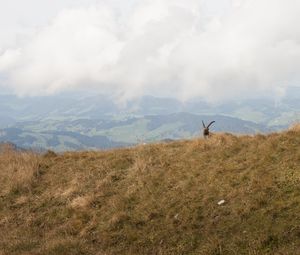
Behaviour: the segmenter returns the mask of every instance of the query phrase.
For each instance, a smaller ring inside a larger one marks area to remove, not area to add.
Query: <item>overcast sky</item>
[[[97,0],[0,0],[0,88],[11,91],[19,95],[45,95],[69,91],[77,88],[112,94],[124,99],[145,94],[154,94],[168,96],[175,96],[182,100],[200,96],[210,101],[241,98],[248,96],[257,96],[268,93],[280,98],[288,86],[300,86],[300,0]]]

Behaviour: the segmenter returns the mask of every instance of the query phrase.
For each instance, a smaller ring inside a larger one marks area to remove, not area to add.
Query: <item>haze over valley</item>
[[[228,132],[236,134],[245,134],[268,133],[286,128],[300,119],[299,109],[300,105],[296,94],[300,94],[300,90],[294,88],[294,92],[277,102],[270,98],[251,99],[212,104],[199,99],[182,102],[174,98],[162,98],[151,96],[145,96],[130,100],[123,105],[108,96],[100,95],[82,95],[78,93],[30,98],[21,98],[11,95],[0,95],[0,142],[11,142],[22,148],[31,148],[44,150],[51,149],[56,151],[88,149],[104,149],[128,146],[140,143],[156,142],[166,140],[188,139],[201,136],[202,125],[201,120],[208,122],[212,120],[217,121],[212,128],[212,132]]]

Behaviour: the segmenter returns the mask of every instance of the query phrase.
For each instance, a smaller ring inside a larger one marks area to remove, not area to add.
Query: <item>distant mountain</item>
[[[86,96],[74,95],[70,96],[66,95],[42,97],[24,98],[20,98],[13,96],[8,96],[0,95],[0,128],[8,127],[13,125],[17,122],[30,121],[52,120],[101,119],[113,120],[126,119],[129,117],[139,117],[147,115],[166,115],[176,113],[185,112],[202,115],[224,115],[262,124],[279,129],[284,129],[292,123],[300,120],[300,88],[296,88],[288,92],[286,97],[279,101],[265,98],[234,101],[215,104],[209,104],[199,99],[190,100],[186,102],[181,102],[172,98],[161,98],[150,96],[144,96],[140,98],[131,100],[125,103],[121,104],[116,101],[112,98],[104,95],[92,95]]]
[[[273,130],[263,125],[226,116],[216,115],[199,115],[187,113],[175,113],[164,115],[150,115],[139,117],[131,117],[127,119],[119,120],[97,119],[56,120],[30,121],[18,123],[13,127],[0,130],[0,141],[10,141],[22,147],[29,147],[51,149],[59,151],[66,150],[93,149],[103,149],[127,146],[137,143],[144,142],[152,142],[166,140],[182,139],[200,136],[202,128],[202,119],[207,123],[212,120],[217,121],[210,130],[213,132],[229,132],[239,134],[244,134],[265,133]]]
[[[0,115],[0,128],[3,128],[14,125],[16,122],[16,120],[15,119],[10,117],[7,115]]]
[[[116,106],[111,99],[107,97],[99,95],[100,96],[82,98],[78,97],[58,96],[39,97],[27,98],[20,98],[9,95],[8,96],[0,95],[0,120],[4,117],[9,117],[16,121],[33,120],[39,120],[47,118],[75,118],[84,116],[87,118],[101,117],[117,112]]]
[[[0,142],[0,152],[8,150],[17,151],[24,151],[24,149],[19,147],[16,145],[10,142]]]
[[[216,104],[210,104],[198,99],[182,102],[173,98],[164,98],[149,96],[145,96],[122,103],[118,102],[112,98],[104,95],[91,95],[67,94],[56,96],[25,98],[20,98],[10,95],[0,95],[0,141],[10,141],[21,147],[48,148],[59,151],[66,150],[110,148],[130,145],[136,143],[189,138],[201,135],[202,121],[216,120],[212,128],[212,132],[228,132],[242,134],[264,133],[283,129],[295,122],[300,121],[300,89],[296,87],[287,92],[287,96],[278,102],[270,98],[261,98],[228,102]]]
[[[83,135],[79,133],[63,131],[52,131],[34,132],[22,129],[16,128],[7,128],[0,131],[0,142],[11,142],[23,148],[29,148],[37,150],[43,150],[52,149],[58,151],[72,150],[95,149],[106,149],[110,148],[119,147],[129,146],[131,144],[125,143],[112,141],[104,136],[89,136]]]

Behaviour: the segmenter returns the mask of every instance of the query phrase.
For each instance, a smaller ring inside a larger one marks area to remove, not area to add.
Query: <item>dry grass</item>
[[[290,130],[293,131],[299,132],[300,130],[300,123],[296,123],[290,127]]]
[[[23,180],[17,186],[20,192],[7,192],[0,197],[0,254],[95,254],[99,255],[128,254],[194,254],[212,255],[231,254],[245,255],[268,254],[273,255],[300,254],[300,131],[295,129],[278,134],[237,137],[229,134],[216,134],[207,140],[199,139],[162,144],[140,146],[130,149],[122,149],[100,152],[88,152],[66,153],[59,155],[48,153],[42,158],[32,154],[10,152],[5,158],[2,154],[0,160],[1,170],[8,163],[18,174],[15,180]],[[11,180],[12,172],[5,170],[1,175],[2,181]],[[224,204],[218,205],[219,200],[225,200]],[[24,178],[26,170],[30,177]]]
[[[38,173],[39,157],[37,154],[30,152],[20,152],[16,151],[9,145],[3,145],[0,149],[0,183],[1,187],[0,194],[6,194],[10,192],[21,192],[25,190],[28,191],[31,189],[34,180]]]

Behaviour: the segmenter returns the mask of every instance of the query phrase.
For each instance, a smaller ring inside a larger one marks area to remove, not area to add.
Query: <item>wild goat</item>
[[[210,134],[209,129],[209,127],[216,121],[211,121],[208,126],[204,126],[206,125],[204,123],[202,119],[203,129],[203,134],[204,138],[208,138]]]

